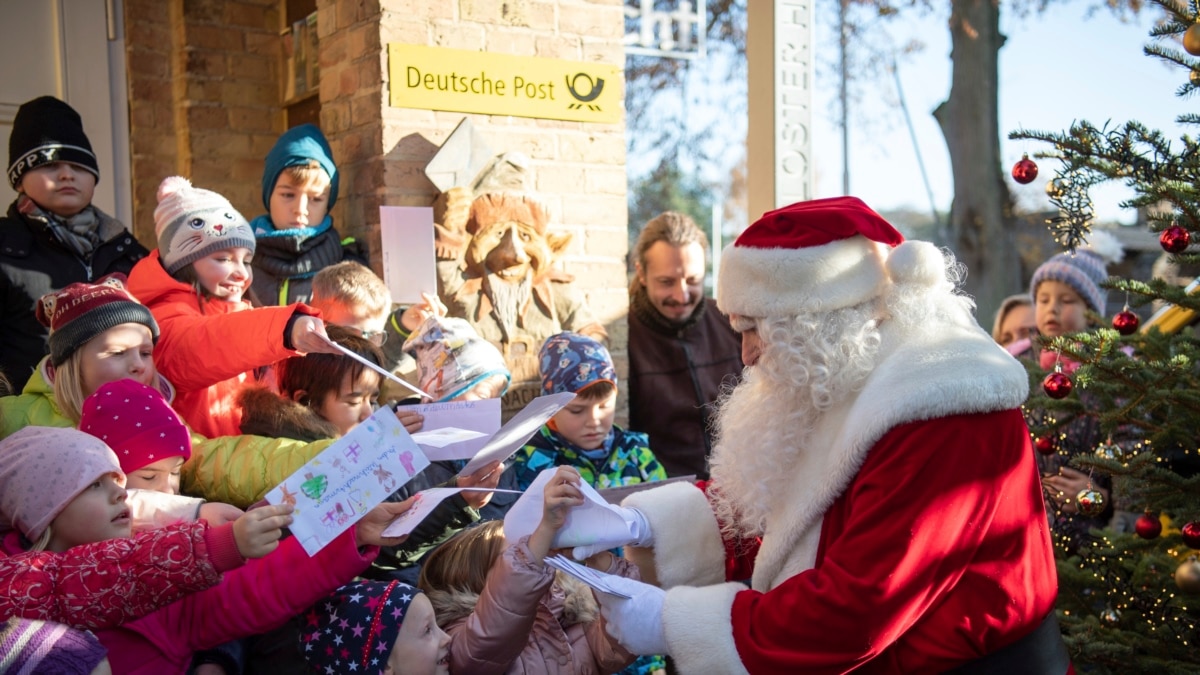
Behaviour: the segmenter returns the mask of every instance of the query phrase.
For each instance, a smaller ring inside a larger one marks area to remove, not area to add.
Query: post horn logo
[[[600,106],[590,103],[601,95],[605,83],[603,78],[598,77],[593,81],[592,77],[586,73],[580,72],[572,76],[564,76],[568,90],[572,96],[577,102],[568,105],[568,109],[578,109],[584,106],[593,111],[601,111]],[[585,92],[578,91],[576,87],[581,78],[585,80],[589,91]]]

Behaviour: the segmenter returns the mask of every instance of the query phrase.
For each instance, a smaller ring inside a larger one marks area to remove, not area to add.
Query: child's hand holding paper
[[[576,557],[588,557],[599,551],[634,543],[649,544],[649,527],[636,511],[609,504],[589,485],[581,481],[577,486],[583,497],[583,502],[570,510],[551,544],[551,548],[576,548],[587,549],[574,552]],[[527,534],[532,534],[542,518],[542,505],[546,488],[555,474],[556,469],[546,469],[538,476],[506,515],[504,523],[506,538],[514,541]]]

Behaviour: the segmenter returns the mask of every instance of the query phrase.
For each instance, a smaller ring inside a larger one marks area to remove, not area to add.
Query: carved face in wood
[[[506,221],[493,224],[478,231],[471,240],[466,251],[465,260],[468,270],[481,276],[492,275],[493,279],[516,283],[538,275],[549,268],[555,256],[562,252],[570,240],[570,235],[545,235],[532,225],[515,221]]]

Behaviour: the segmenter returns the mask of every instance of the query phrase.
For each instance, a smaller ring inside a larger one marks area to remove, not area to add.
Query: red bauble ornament
[[[1035,439],[1035,449],[1041,454],[1046,455],[1050,455],[1055,453],[1057,449],[1053,439],[1048,436],[1042,436]]]
[[[1028,154],[1024,154],[1022,158],[1013,166],[1011,174],[1013,178],[1017,183],[1024,184],[1028,184],[1035,180],[1038,174],[1038,166],[1033,160],[1029,159]]]
[[[1177,225],[1174,225],[1169,227],[1160,234],[1160,244],[1163,249],[1170,253],[1179,253],[1187,249],[1190,244],[1190,233],[1182,227]]]
[[[1068,376],[1061,372],[1056,371],[1047,375],[1043,382],[1043,389],[1049,397],[1056,399],[1061,399],[1069,396],[1073,388],[1073,384]]]
[[[1190,522],[1182,526],[1181,533],[1184,544],[1193,549],[1200,549],[1200,523],[1196,522]]]
[[[1135,530],[1137,535],[1142,538],[1148,540],[1157,538],[1161,533],[1162,529],[1162,524],[1159,518],[1151,511],[1148,508],[1143,515],[1139,517],[1135,523]]]
[[[1134,334],[1138,330],[1140,323],[1140,318],[1135,314],[1127,309],[1120,312],[1114,316],[1112,323],[1113,328],[1122,335],[1126,336]]]

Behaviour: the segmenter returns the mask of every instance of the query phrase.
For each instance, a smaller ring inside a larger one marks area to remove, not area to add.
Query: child
[[[114,379],[127,378],[169,391],[171,387],[158,377],[153,365],[152,354],[159,335],[158,325],[148,309],[136,301],[125,289],[123,275],[114,274],[90,283],[76,283],[42,297],[37,301],[36,316],[49,330],[49,355],[40,362],[21,395],[0,400],[3,417],[0,438],[28,425],[58,426],[73,425],[78,422],[84,400],[101,385]],[[58,424],[55,419],[66,417],[65,424]]]
[[[1013,354],[1019,354],[1029,349],[1031,339],[1037,332],[1032,298],[1026,292],[1005,298],[995,315],[992,336],[997,343]]]
[[[242,297],[249,289],[252,275],[249,265],[257,244],[247,223],[225,198],[211,191],[195,188],[183,177],[169,177],[160,184],[155,219],[159,248],[135,266],[129,278],[130,291],[152,311],[162,330],[157,362],[158,368],[178,389],[173,405],[193,430],[209,437],[237,435],[241,418],[235,404],[237,392],[254,377],[254,370],[299,353],[335,350],[327,344],[323,323],[303,304],[253,309]]]
[[[308,628],[300,637],[304,656],[313,673],[319,675],[381,672],[386,675],[449,675],[449,637],[437,624],[433,608],[427,597],[418,589],[397,581],[356,581],[342,587],[328,598],[314,606],[309,614]]]
[[[66,103],[48,95],[22,103],[13,119],[9,145],[8,179],[18,196],[0,223],[0,317],[5,327],[0,333],[0,369],[18,389],[25,384],[40,359],[48,353],[46,328],[36,319],[34,309],[39,297],[77,282],[89,282],[114,272],[129,273],[137,261],[149,253],[122,224],[91,204],[100,169],[78,113]]]
[[[0,672],[17,674],[36,673],[60,675],[110,675],[111,671],[106,655],[106,650],[92,633],[42,621],[15,618],[11,618],[0,624]]]
[[[180,523],[129,538],[130,520],[123,487],[125,477],[113,452],[99,439],[74,429],[27,427],[0,442],[0,531],[6,531],[0,544],[0,615],[58,621],[79,627],[94,628],[118,625],[165,606],[187,594],[212,587],[220,581],[221,573],[242,565],[242,557],[259,557],[272,548],[279,526],[266,517],[272,511],[263,511],[235,524],[210,527],[205,521]],[[86,530],[97,530],[116,538],[91,538],[92,544],[79,535]],[[162,564],[165,555],[172,564]]]
[[[1054,429],[1053,434],[1057,451],[1049,456],[1038,454],[1037,459],[1042,476],[1047,508],[1053,522],[1057,542],[1072,551],[1090,539],[1090,529],[1105,527],[1112,514],[1111,477],[1099,474],[1092,476],[1067,465],[1071,458],[1080,453],[1092,454],[1102,440],[1098,419],[1082,415]],[[1093,324],[1087,315],[1089,311],[1103,318],[1107,301],[1107,290],[1099,286],[1108,276],[1106,269],[1108,262],[1120,262],[1122,252],[1119,242],[1105,232],[1097,230],[1091,234],[1088,244],[1073,254],[1066,252],[1055,255],[1036,269],[1031,279],[1030,294],[1034,301],[1036,330],[1042,337],[1053,338],[1086,330]],[[1094,517],[1079,514],[1075,503],[1077,495],[1089,485],[1101,493],[1105,504],[1104,512]],[[1079,364],[1048,349],[1042,349],[1038,359],[1041,368],[1051,372],[1059,362],[1064,372],[1071,373]],[[1026,408],[1033,428],[1039,426],[1046,416],[1045,410]]]
[[[191,440],[186,426],[158,391],[129,379],[123,379],[103,385],[85,401],[79,429],[105,441],[118,457],[129,488],[178,495],[181,467],[190,456]],[[241,651],[241,643],[234,642],[232,648],[219,648],[198,653],[193,662],[220,664],[223,672],[239,672],[236,655]],[[168,515],[160,520],[143,523],[134,522],[133,531],[167,526],[174,522]]]
[[[346,261],[326,268],[317,273],[313,280],[311,305],[319,310],[327,323],[354,329],[377,346],[382,348],[385,358],[385,368],[413,381],[410,376],[415,368],[411,357],[404,352],[405,341],[427,316],[445,316],[446,308],[435,298],[425,294],[421,303],[393,311],[390,291],[384,282],[368,268],[355,262]],[[388,381],[383,386],[384,401],[406,397],[410,392]]]
[[[504,541],[501,521],[489,521],[460,533],[428,556],[421,573],[420,586],[429,596],[440,624],[450,635],[450,671],[461,673],[612,673],[635,660],[607,634],[591,589],[554,571],[543,562],[571,507],[583,504],[579,474],[571,467],[560,467],[545,488],[543,518],[533,533],[513,543]],[[636,580],[639,576],[634,565],[605,551],[587,560],[587,565]]]
[[[129,673],[183,673],[195,651],[274,628],[359,574],[373,559],[380,543],[398,543],[398,539],[383,540],[381,531],[408,507],[404,504],[382,504],[310,558],[293,536],[280,540],[279,528],[291,524],[291,505],[267,506],[248,512],[232,526],[241,557],[264,551],[270,554],[226,574],[219,584],[205,593],[192,594],[143,617],[96,633],[108,650],[114,671]],[[0,458],[12,463],[0,482],[0,501],[27,538],[38,538],[47,550],[59,553],[79,545],[129,537],[130,527],[121,472],[115,456],[101,441],[81,432],[61,431],[57,434],[77,434],[89,442],[49,444],[31,441],[42,429],[32,427],[13,436],[21,441],[0,449]],[[100,560],[92,583],[111,583],[106,560]],[[66,602],[73,598],[54,588],[46,602]],[[21,554],[22,549],[6,550],[9,555]],[[39,565],[54,567],[52,558]],[[160,565],[166,563],[162,556],[154,556]]]
[[[594,339],[573,333],[560,333],[547,339],[540,350],[539,361],[543,394],[570,392],[577,395],[544,426],[515,457],[513,468],[518,489],[525,490],[541,471],[552,466],[573,466],[592,487],[607,488],[665,479],[667,474],[651,452],[646,434],[625,430],[613,424],[617,394],[617,381],[614,365],[607,349]]]
[[[303,124],[287,130],[278,140],[266,157],[262,185],[262,202],[268,212],[249,222],[257,242],[256,254],[252,262],[255,272],[252,288],[259,302],[268,305],[287,305],[297,302],[310,302],[314,275],[326,267],[347,260],[366,262],[352,239],[343,240],[333,227],[330,212],[337,201],[339,177],[328,142],[320,130],[312,124]]]

